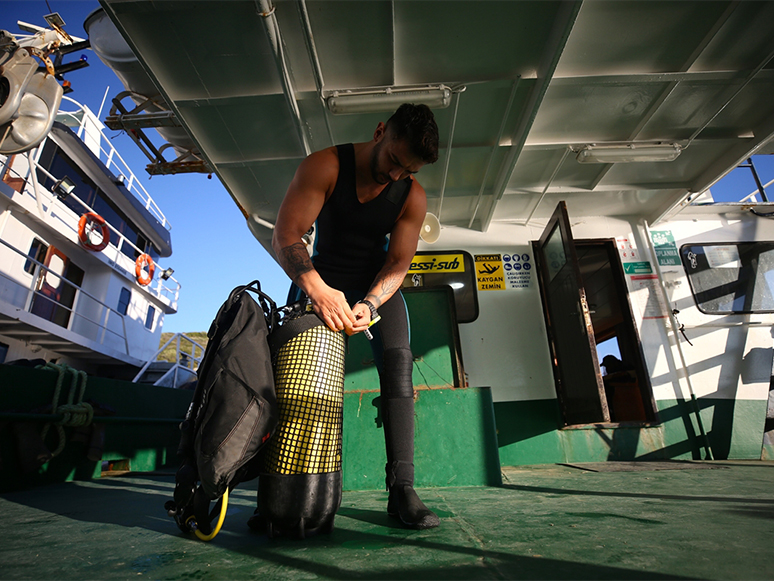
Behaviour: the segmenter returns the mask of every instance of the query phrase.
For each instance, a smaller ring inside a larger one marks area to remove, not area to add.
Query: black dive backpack
[[[225,514],[228,492],[241,482],[255,478],[258,474],[256,455],[273,431],[278,420],[273,371],[267,337],[279,318],[275,303],[260,290],[260,282],[254,281],[248,285],[235,288],[221,307],[208,332],[209,342],[197,373],[198,379],[192,402],[180,428],[182,433],[178,453],[182,464],[177,472],[174,499],[164,506],[183,532],[195,532],[200,539],[209,540],[217,534]],[[219,511],[221,516],[215,528],[211,523]],[[219,501],[210,514],[209,505],[213,499]],[[251,293],[256,295],[258,303],[252,298]]]

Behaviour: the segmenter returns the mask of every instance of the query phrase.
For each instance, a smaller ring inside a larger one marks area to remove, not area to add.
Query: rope
[[[77,370],[64,364],[58,365],[50,362],[43,366],[38,366],[37,369],[48,369],[58,371],[58,376],[52,402],[51,414],[55,415],[62,414],[62,419],[56,422],[49,422],[43,428],[41,437],[44,441],[49,430],[52,425],[56,428],[59,442],[56,450],[51,453],[53,458],[64,450],[65,442],[64,427],[88,426],[92,423],[93,415],[93,407],[88,403],[82,401],[86,386],[87,374],[83,371]],[[62,385],[67,371],[73,374],[66,404],[58,405]],[[73,403],[78,388],[77,402]]]

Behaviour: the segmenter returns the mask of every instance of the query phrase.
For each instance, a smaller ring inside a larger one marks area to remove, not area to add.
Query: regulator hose
[[[229,491],[227,487],[223,494],[220,514],[216,525],[210,534],[206,535],[197,529],[194,532],[199,539],[203,541],[211,541],[219,532],[225,519],[227,508]]]

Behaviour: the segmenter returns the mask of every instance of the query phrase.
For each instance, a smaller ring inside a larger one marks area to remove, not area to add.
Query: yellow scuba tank
[[[279,422],[264,451],[258,491],[258,509],[270,537],[280,534],[294,535],[301,538],[317,532],[330,532],[341,501],[341,466],[345,340],[342,333],[331,331],[310,308],[297,305],[294,313],[285,316],[275,328],[269,339],[274,369]]]

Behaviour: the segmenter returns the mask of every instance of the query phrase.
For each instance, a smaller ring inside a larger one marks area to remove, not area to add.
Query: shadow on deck
[[[725,461],[665,466],[663,462],[621,465],[617,472],[595,467],[551,465],[503,469],[503,487],[434,488],[421,490],[422,499],[443,518],[440,529],[413,532],[398,527],[385,513],[386,493],[378,491],[345,492],[333,534],[304,540],[273,539],[251,532],[245,524],[255,505],[254,487],[247,485],[234,491],[223,531],[210,544],[182,535],[162,507],[173,494],[173,475],[132,473],[122,477],[58,484],[0,496],[0,510],[5,518],[6,535],[0,548],[4,579],[98,579],[151,577],[155,579],[297,579],[320,578],[347,579],[758,579],[771,578],[770,552],[774,529],[774,462]]]

